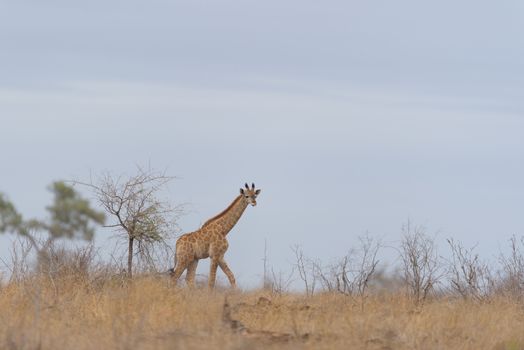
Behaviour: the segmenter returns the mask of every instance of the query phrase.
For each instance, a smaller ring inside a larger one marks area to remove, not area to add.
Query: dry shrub
[[[89,270],[93,263],[95,255],[95,250],[93,245],[89,244],[85,246],[72,249],[63,244],[53,242],[47,249],[38,256],[37,267],[40,272],[52,278],[68,277],[77,279],[89,277]]]
[[[373,282],[379,261],[377,256],[381,246],[380,242],[367,235],[358,238],[360,243],[358,247],[349,251],[345,256],[330,264],[324,267],[318,262],[312,263],[317,277],[325,291],[340,293],[349,296],[356,296],[360,298],[365,298],[367,294],[369,286]]]
[[[486,301],[491,297],[494,290],[496,281],[494,279],[490,267],[486,262],[482,261],[478,254],[475,253],[475,247],[467,249],[461,243],[457,242],[452,239],[447,239],[448,243],[451,249],[452,256],[448,266],[450,286],[452,293],[457,294],[466,299],[470,298],[479,301]]]
[[[513,235],[509,240],[510,246],[509,253],[507,256],[501,253],[499,257],[499,262],[501,267],[501,271],[499,271],[499,279],[496,292],[521,300],[524,294],[524,236],[519,239]]]
[[[428,296],[434,291],[442,276],[442,265],[436,247],[435,239],[426,234],[426,229],[422,226],[413,225],[409,222],[402,227],[402,235],[400,251],[400,255],[405,286],[407,287],[408,293],[417,304],[425,301]]]

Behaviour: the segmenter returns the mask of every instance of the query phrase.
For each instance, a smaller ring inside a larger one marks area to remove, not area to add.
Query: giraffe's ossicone
[[[209,257],[211,260],[208,285],[212,289],[215,284],[217,267],[219,266],[227,276],[232,287],[236,287],[235,277],[225,261],[224,256],[228,248],[228,244],[226,236],[238,221],[248,205],[256,206],[256,198],[262,190],[256,189],[254,183],[250,188],[246,182],[245,187],[240,189],[240,193],[228,207],[224,211],[205,222],[200,229],[194,232],[184,234],[176,241],[175,266],[171,275],[176,282],[187,268],[186,279],[188,286],[194,286],[195,277],[198,261]]]

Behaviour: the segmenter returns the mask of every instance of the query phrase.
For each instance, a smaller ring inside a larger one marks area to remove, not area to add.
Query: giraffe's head
[[[239,189],[243,199],[253,206],[256,206],[257,203],[256,200],[257,197],[261,191],[260,189],[255,189],[255,185],[253,182],[251,188],[249,187],[247,183],[245,185],[245,189],[243,188]]]

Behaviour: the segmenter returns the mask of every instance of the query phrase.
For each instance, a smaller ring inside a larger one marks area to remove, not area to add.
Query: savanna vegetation
[[[446,241],[446,254],[437,250],[436,237],[428,234],[425,228],[408,222],[402,229],[396,268],[385,270],[380,261],[383,244],[371,236],[362,236],[358,246],[328,264],[306,255],[299,246],[292,247],[290,254],[294,262],[287,273],[276,271],[264,261],[261,288],[232,290],[223,286],[210,291],[203,285],[191,290],[180,283],[176,287],[166,271],[172,260],[168,236],[181,210],[157,199],[159,191],[169,178],[164,175],[140,170],[137,176],[115,178],[106,174],[98,180],[83,183],[94,195],[101,209],[96,209],[68,183],[58,182],[50,186],[55,201],[48,207],[49,219],[24,219],[5,195],[0,195],[0,232],[11,234],[12,244],[9,256],[1,257],[0,311],[0,348],[5,349],[350,349],[524,349],[524,240],[515,236],[509,239],[509,249],[499,255],[496,262],[486,262],[474,250],[451,238]],[[107,230],[117,230],[126,246],[123,253],[106,260],[90,243],[97,225],[105,225]],[[81,243],[68,243],[71,238],[82,239]]]
[[[405,288],[388,290],[376,285],[360,296],[335,290],[319,290],[310,294],[266,288],[245,291],[220,288],[210,292],[205,286],[191,290],[181,286],[174,287],[168,276],[136,272],[132,279],[117,269],[96,262],[94,252],[90,246],[74,250],[67,250],[52,246],[50,258],[36,267],[26,266],[23,258],[28,251],[20,251],[14,273],[0,288],[0,348],[9,349],[349,349],[521,349],[524,342],[524,305],[519,295],[500,291],[481,299],[450,294],[430,295],[422,302],[417,302]]]

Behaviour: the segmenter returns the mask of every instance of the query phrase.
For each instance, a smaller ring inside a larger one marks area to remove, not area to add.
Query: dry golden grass
[[[167,278],[138,277],[131,282],[115,279],[91,281],[66,276],[61,278],[28,277],[21,282],[4,285],[0,291],[0,348],[7,349],[287,349],[524,349],[524,306],[514,301],[502,298],[483,303],[441,298],[428,301],[422,306],[416,306],[406,297],[394,293],[371,296],[363,302],[335,294],[321,294],[310,297],[298,294],[273,295],[264,291],[209,292],[205,289],[191,290],[173,287]]]

